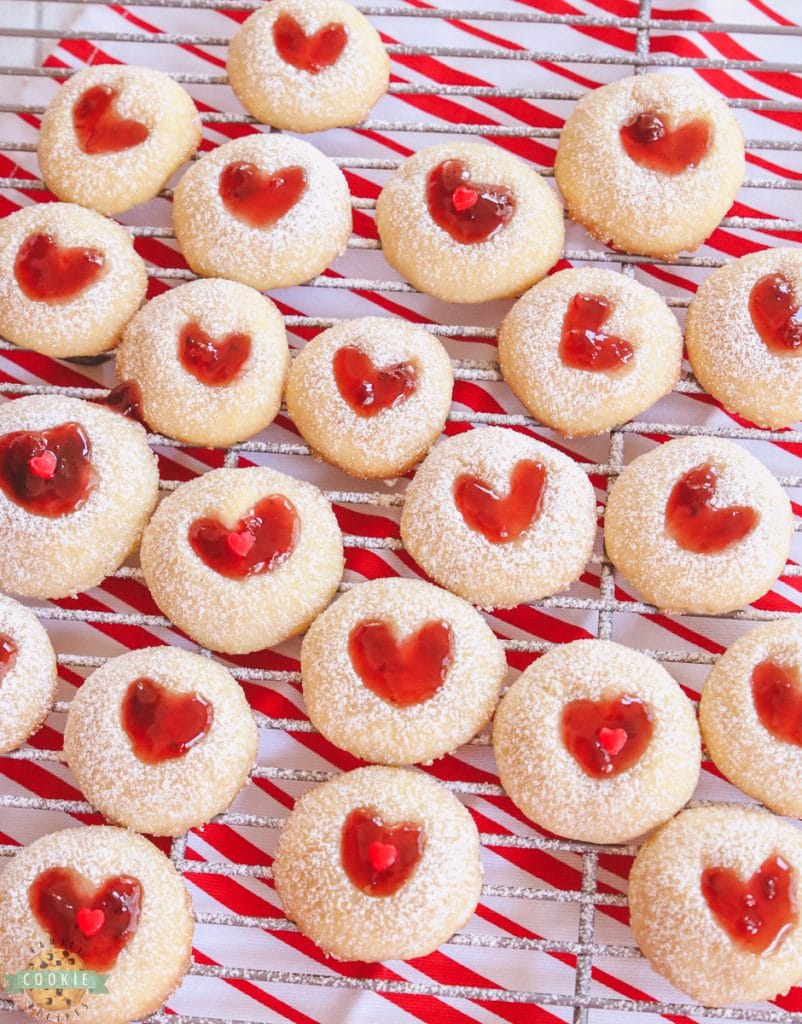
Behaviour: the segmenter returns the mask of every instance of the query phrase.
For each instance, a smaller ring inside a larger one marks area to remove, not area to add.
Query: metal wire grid
[[[748,1009],[711,1009],[689,1004],[592,996],[591,975],[594,957],[641,958],[636,946],[595,942],[595,906],[626,906],[624,894],[598,892],[598,854],[633,854],[636,846],[597,847],[586,843],[540,837],[485,833],[480,836],[484,846],[572,853],[582,856],[581,888],[572,890],[532,886],[484,885],[483,896],[579,905],[577,941],[457,933],[450,945],[519,949],[568,954],[577,960],[573,994],[391,980],[194,964],[189,973],[209,977],[452,998],[573,1008],[573,1024],[586,1024],[593,1009],[785,1024],[802,1021],[802,1014]],[[651,0],[639,0],[639,17],[626,18],[464,10],[439,10],[358,5],[366,15],[635,29],[636,52],[622,55],[438,46],[388,46],[390,54],[624,65],[639,73],[656,66],[714,69],[802,72],[802,65],[661,56],[649,53],[652,31],[802,36],[802,27],[667,20],[651,17]],[[626,424],[611,431],[607,462],[582,464],[593,475],[613,477],[623,468],[625,434],[711,435],[748,440],[802,442],[802,431],[763,431],[749,428],[638,422]],[[612,566],[603,555],[594,559],[600,573],[598,599],[557,595],[535,603],[535,608],[596,611],[598,637],[612,638],[614,613],[654,613],[657,609],[641,601],[617,598]],[[362,127],[378,131],[434,132],[554,139],[560,130],[525,127],[373,120]],[[574,100],[581,92],[472,86],[392,84],[390,94]],[[44,607],[35,609],[39,618],[159,628],[172,625],[164,616]],[[182,873],[271,878],[271,868],[239,863],[198,861],[186,858],[186,835],[173,841],[170,858]],[[200,35],[97,32],[91,40],[224,46],[228,38]],[[198,912],[198,923],[245,926],[277,932],[295,931],[295,925],[281,918]],[[89,803],[0,794],[0,807],[56,810],[77,815],[95,813]],[[248,11],[261,7],[260,0],[137,0],[136,6]],[[413,293],[405,282],[321,276],[308,283],[312,287]],[[250,441],[232,447],[225,455],[225,465],[237,465],[241,453],[311,455],[306,444]],[[56,392],[86,398],[102,397],[105,389],[0,383],[0,394],[13,395]],[[802,232],[802,223],[782,218],[731,217],[722,222],[726,228]],[[450,422],[515,426],[540,426],[528,416],[452,411]],[[379,507],[401,506],[403,495],[327,490],[330,501]],[[568,261],[614,263],[630,276],[643,259],[622,254],[586,250],[565,252]],[[335,773],[257,766],[251,777],[318,784]],[[453,360],[457,380],[500,381],[496,362]],[[242,681],[298,684],[299,673],[235,667],[231,670]],[[713,654],[640,648],[662,662],[707,665],[716,661]],[[234,826],[282,827],[284,818],[228,812],[214,820]],[[315,731],[306,719],[272,717],[254,713],[259,726],[301,733]],[[446,337],[493,338],[494,330],[472,325],[433,325],[431,331]],[[88,38],[80,32],[2,28],[0,35],[55,40]],[[802,112],[802,101],[730,100],[733,108]],[[247,1024],[214,1018],[158,1013],[149,1019],[160,1024]],[[62,78],[74,73],[71,69],[0,67],[0,75]],[[61,761],[61,751],[25,747],[6,756],[14,760],[45,762]],[[344,168],[393,170],[399,161],[351,157],[335,160]],[[349,535],[344,538],[347,547],[400,549],[397,539]],[[445,783],[456,793],[503,796],[498,784],[459,782]],[[286,316],[287,328],[324,328],[340,321],[336,317]],[[94,668],[107,659],[75,652],[58,656],[61,666]],[[752,178],[745,188],[802,190],[802,181]],[[748,149],[802,151],[799,141],[750,139]],[[501,640],[508,651],[541,652],[553,645],[546,640]],[[34,178],[0,177],[0,189],[43,190],[45,184]],[[205,123],[253,124],[248,114],[202,113]],[[747,608],[725,617],[753,621],[778,618],[786,613]],[[149,266],[149,275],[161,279],[193,279],[190,271]],[[175,74],[183,83],[226,84],[224,75]],[[689,256],[677,261],[684,266],[714,268],[727,261],[712,257]],[[43,106],[0,103],[0,113],[42,114]],[[169,239],[173,231],[160,227],[132,227],[133,235]],[[36,148],[30,143],[3,139],[0,152],[29,152]],[[676,389],[681,393],[702,392],[697,382],[686,373]],[[351,238],[350,248],[377,249],[381,245],[373,239]],[[149,441],[159,447],[186,447],[170,439],[150,434]],[[785,487],[802,487],[802,475],[778,477]],[[116,576],[142,579],[139,569],[123,567]],[[802,577],[802,566],[787,565],[784,577]],[[689,303],[684,296],[671,296],[667,303],[680,309]],[[354,198],[355,208],[372,209],[376,201]],[[107,0],[60,0],[64,3],[103,5]],[[0,856],[13,856],[17,847],[0,844]],[[69,702],[60,701],[53,710],[64,714]],[[0,1010],[12,1010],[11,1001],[0,999]],[[162,489],[173,489],[178,483],[163,480]],[[485,734],[472,743],[488,744]],[[0,349],[14,348],[0,338]]]

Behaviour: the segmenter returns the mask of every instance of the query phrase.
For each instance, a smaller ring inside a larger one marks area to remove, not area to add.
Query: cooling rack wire
[[[270,888],[270,852],[294,795],[353,763],[316,735],[300,703],[296,644],[249,658],[224,660],[245,687],[262,730],[260,756],[245,797],[204,831],[181,837],[165,847],[194,892],[199,927],[190,979],[154,1022],[235,1024],[241,1020],[347,1022],[387,1020],[634,1022],[654,1019],[801,1022],[802,996],[795,992],[773,1004],[717,1011],[692,1005],[649,972],[625,927],[625,874],[634,846],[600,847],[543,836],[517,816],[494,779],[486,735],[429,769],[469,804],[479,825],[488,868],[479,915],[439,953],[410,965],[338,968],[321,957],[281,915]],[[802,242],[802,224],[794,218],[802,182],[802,135],[802,64],[792,60],[802,29],[761,0],[699,0],[703,12],[739,14],[741,21],[714,21],[671,0],[657,13],[649,0],[506,0],[432,8],[414,0],[392,6],[358,5],[385,34],[393,61],[393,83],[378,111],[429,113],[429,120],[374,116],[357,130],[314,138],[350,176],[356,229],[342,266],[276,298],[295,341],[341,320],[344,299],[349,314],[382,311],[423,321],[450,347],[457,383],[448,433],[494,423],[560,441],[525,414],[504,390],[491,347],[502,306],[458,311],[416,296],[412,287],[387,275],[370,217],[378,185],[406,152],[446,136],[483,137],[527,156],[548,177],[560,123],[590,84],[662,66],[690,68],[725,93],[762,138],[747,130],[748,175],[741,201],[704,249],[669,266],[603,250],[570,226],[566,262],[606,265],[658,287],[680,316],[699,277],[736,255],[769,245]],[[53,83],[86,63],[121,60],[169,69],[199,100],[208,140],[216,143],[254,129],[227,89],[221,48],[257,0],[141,0],[134,6],[108,8],[102,0],[60,0],[81,15],[74,29],[0,25],[0,35],[56,48],[44,66],[0,66],[0,163],[3,213],[47,197],[34,162],[36,124]],[[632,597],[599,550],[578,586],[526,609],[490,617],[515,669],[557,642],[590,635],[627,642],[669,665],[693,696],[722,648],[748,624],[797,612],[802,568],[792,560],[774,592],[755,606],[717,619],[675,619]],[[207,468],[266,462],[322,483],[344,526],[349,569],[342,590],[363,577],[410,572],[396,530],[404,483],[372,491],[316,464],[284,415],[266,434],[224,452],[197,452],[159,435],[149,438],[160,456],[164,491]],[[802,431],[759,431],[720,412],[686,370],[674,395],[657,406],[668,415],[624,425],[602,439],[568,446],[604,497],[607,483],[631,456],[668,437],[702,434],[734,438],[762,455],[794,499]],[[55,638],[65,697],[84,674],[124,648],[166,641],[186,643],[150,603],[136,566],[125,566],[93,594],[35,608]],[[68,700],[62,699],[32,744],[0,759],[0,857],[12,856],[19,843],[74,821],[100,820],[71,784],[58,748]],[[0,392],[7,396],[58,392],[85,398],[101,397],[112,379],[109,365],[61,364],[22,352],[0,339]],[[152,294],[193,276],[175,256],[166,190],[128,225],[149,265]],[[726,783],[711,777],[699,798],[737,799]],[[253,965],[256,936],[270,936]],[[296,304],[324,315],[304,315]]]

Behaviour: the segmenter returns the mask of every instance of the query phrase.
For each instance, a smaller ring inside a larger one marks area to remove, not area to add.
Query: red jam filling
[[[667,531],[680,547],[691,552],[706,554],[718,553],[748,535],[757,526],[758,514],[753,508],[746,506],[714,507],[712,503],[715,496],[718,479],[718,470],[711,464],[703,464],[690,470],[681,477],[673,487],[666,506],[665,518]]]
[[[74,105],[72,114],[74,130],[81,150],[88,154],[106,154],[124,151],[139,145],[149,137],[150,132],[146,125],[138,121],[120,116],[115,107],[119,91],[107,85],[100,84],[92,87],[83,92]]]
[[[608,778],[626,771],[638,762],[649,743],[653,732],[653,724],[647,708],[639,699],[631,696],[621,696],[615,698],[596,701],[585,699],[569,702],[563,710],[561,724],[563,742],[568,750],[586,773],[593,778]]]
[[[736,945],[753,954],[766,956],[778,948],[786,934],[796,924],[795,871],[781,856],[774,854],[766,859],[748,881],[744,882],[732,868],[714,867],[703,870],[701,878],[702,893],[715,919]]]
[[[348,39],[347,27],[340,23],[328,23],[311,35],[307,35],[295,18],[283,12],[275,21],[273,27],[273,39],[276,50],[283,61],[299,69],[312,74],[317,74],[336,63],[344,50]]]
[[[240,579],[253,575],[268,573],[285,562],[293,552],[299,539],[301,526],[299,517],[293,504],[283,495],[275,494],[262,499],[248,515],[239,520],[234,529],[229,529],[213,517],[201,518],[191,523],[188,533],[189,542],[195,552],[207,566],[222,575],[234,579]]]
[[[426,839],[423,827],[410,823],[386,825],[374,808],[359,808],[350,812],[343,824],[341,842],[341,860],[343,868],[353,885],[367,895],[377,897],[393,895],[407,882],[414,872],[424,852]]]
[[[782,666],[770,660],[756,664],[752,672],[752,693],[754,706],[761,723],[775,738],[802,747],[802,692],[798,671],[794,668]]]
[[[675,175],[698,165],[709,149],[711,142],[710,125],[704,120],[699,119],[688,122],[673,129],[668,127],[664,118],[655,112],[642,112],[620,129],[620,136],[623,147],[630,158],[641,166],[668,175]]]
[[[29,887],[29,902],[36,919],[55,945],[77,954],[88,970],[107,971],[114,967],[119,955],[137,930],[143,889],[137,879],[125,875],[110,877],[98,889],[84,876],[68,867],[52,867],[39,874]]]
[[[9,499],[32,514],[58,518],[75,511],[86,501],[91,489],[91,444],[82,427],[73,421],[42,432],[17,431],[0,436],[0,487]]]
[[[219,179],[219,192],[225,207],[232,216],[253,228],[262,229],[270,227],[288,213],[302,197],[308,187],[307,175],[303,167],[293,166],[271,173],[260,170],[255,164],[248,162],[233,162],[224,168]]]
[[[142,412],[140,388],[134,380],[124,381],[112,388],[100,404],[105,405],[113,411],[144,424]]]
[[[793,286],[785,277],[779,274],[769,274],[759,279],[751,289],[749,301],[749,310],[753,324],[764,343],[771,351],[781,354],[793,353],[802,350],[802,317],[800,313],[800,303],[796,302]]]
[[[228,385],[238,377],[251,352],[251,337],[246,333],[231,333],[218,340],[214,339],[195,322],[189,322],[182,329],[179,336],[179,359],[185,369],[204,385],[218,387]]]
[[[514,194],[508,189],[501,186],[471,182],[469,168],[460,160],[453,159],[442,162],[429,173],[427,184],[427,201],[429,212],[434,222],[460,244],[474,244],[486,241],[509,223],[515,213],[516,205]]]
[[[400,363],[378,370],[370,356],[356,346],[344,346],[336,351],[333,358],[333,368],[336,385],[340,394],[354,412],[365,418],[369,418],[404,401],[413,394],[417,386],[417,371],[412,363]]]
[[[141,762],[156,764],[181,757],[204,739],[211,727],[213,718],[213,706],[196,692],[180,693],[171,692],[151,679],[143,677],[131,682],[123,699],[121,709],[122,725],[132,744],[134,752]]]
[[[546,470],[543,464],[530,460],[520,460],[512,471],[509,493],[503,497],[498,494],[481,479],[471,474],[462,474],[455,480],[454,493],[456,505],[470,529],[483,534],[490,543],[507,543],[516,540],[538,517],[542,508],[543,495],[546,484]]]
[[[63,247],[58,245],[49,233],[40,233],[29,236],[21,245],[15,260],[14,269],[15,276],[21,290],[31,301],[44,301],[51,304],[64,303],[73,300],[96,281],[102,270],[105,262],[103,253],[98,250],[81,247]]]
[[[10,637],[0,634],[0,683],[13,666],[15,662],[18,651],[17,645]]]
[[[355,670],[367,688],[381,698],[397,707],[406,707],[427,701],[438,691],[445,681],[453,659],[453,638],[449,624],[441,621],[430,621],[400,641],[385,620],[359,622],[350,632],[348,647],[350,658]]]
[[[601,329],[612,313],[608,300],[601,296],[578,293],[570,301],[563,323],[559,353],[563,364],[571,368],[596,372],[609,372],[618,370],[630,362],[634,353],[631,344],[623,339],[605,332]]]

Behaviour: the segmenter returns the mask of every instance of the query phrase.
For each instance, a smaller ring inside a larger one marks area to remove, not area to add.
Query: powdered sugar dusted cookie
[[[397,768],[369,767],[346,773],[308,792],[298,801],[280,837],[273,868],[276,888],[288,917],[328,955],[341,960],[373,961],[416,958],[432,952],[468,921],[477,905],[482,877],[477,829],[468,811],[443,785],[422,773]]]
[[[717,614],[740,608],[765,594],[782,573],[788,556],[793,529],[791,504],[777,480],[755,457],[731,441],[707,437],[688,437],[668,442],[630,463],[613,486],[608,500],[605,519],[605,545],[611,561],[648,600],[662,609],[678,612]]]
[[[56,694],[57,680],[56,658],[47,633],[32,611],[8,597],[0,596],[0,753],[5,753],[18,747],[39,728],[49,711]]]

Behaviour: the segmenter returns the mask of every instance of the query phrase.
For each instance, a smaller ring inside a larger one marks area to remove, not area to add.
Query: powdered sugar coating
[[[659,258],[673,258],[683,250],[695,250],[717,226],[727,212],[742,183],[745,171],[743,133],[724,99],[700,81],[674,72],[660,72],[624,78],[587,93],[578,103],[562,130],[555,166],[556,179],[572,219],[583,225],[594,237],[621,250]],[[698,119],[707,122],[711,132],[709,148],[698,164],[673,176],[649,169],[629,158],[621,143],[619,130],[643,112],[653,112],[666,119],[669,129]]]
[[[591,554],[596,530],[596,511],[594,491],[585,473],[572,460],[552,447],[513,431],[492,427],[473,430],[440,442],[427,457],[407,489],[400,534],[409,553],[429,576],[455,593],[483,607],[513,607],[560,591],[579,577]],[[511,472],[520,460],[533,460],[545,465],[546,479],[540,514],[514,542],[494,544],[468,526],[454,501],[454,482],[462,473],[478,476],[501,497],[509,493]]]
[[[124,326],[145,299],[147,276],[144,262],[134,250],[130,235],[119,225],[92,211],[68,203],[42,203],[22,209],[0,220],[0,334],[13,343],[53,357],[67,357],[95,355],[114,346]],[[13,268],[20,248],[31,235],[50,234],[56,244],[65,247],[81,247],[102,251],[104,258],[103,270],[95,281],[69,301],[59,303],[31,300],[20,288]]]
[[[42,118],[37,154],[43,178],[48,188],[61,199],[86,206],[105,214],[118,214],[153,198],[179,166],[195,152],[201,139],[200,119],[191,97],[173,78],[163,72],[148,68],[113,64],[101,64],[82,69],[64,83],[50,102]],[[149,133],[146,139],[134,147],[111,153],[85,153],[80,145],[73,124],[73,108],[87,90],[97,86],[108,86],[117,92],[112,109],[118,116],[145,124]]]
[[[235,679],[220,663],[175,647],[155,647],[129,652],[106,662],[89,676],[71,702],[64,734],[64,751],[84,796],[110,820],[146,834],[175,836],[202,825],[227,808],[245,783],[256,756],[258,732],[246,699]],[[209,733],[181,757],[153,764],[140,761],[122,724],[121,706],[131,682],[147,677],[171,693],[197,693],[212,705],[213,715]]]
[[[189,896],[182,879],[168,859],[147,839],[122,829],[104,826],[90,826],[57,831],[38,839],[11,858],[0,876],[0,971],[10,973],[25,969],[33,953],[52,943],[34,916],[29,903],[29,887],[42,872],[52,867],[70,867],[98,887],[115,875],[131,875],[139,881],[143,890],[138,927],[107,974],[107,994],[86,993],[74,1012],[59,1015],[59,1019],[76,1020],[90,1024],[121,1024],[142,1018],[159,1008],[177,987],[189,967],[194,926]],[[36,1020],[53,1021],[53,1011],[35,1006],[27,992],[8,995],[17,1007]]]
[[[152,299],[127,325],[117,357],[116,371],[121,380],[134,380],[140,388],[143,418],[153,430],[193,445],[225,446],[245,440],[266,427],[279,411],[284,382],[290,359],[283,319],[273,303],[255,290],[235,282],[218,279],[203,279],[180,286]],[[189,323],[196,323],[217,342],[230,333],[244,333],[251,338],[251,352],[238,377],[225,386],[207,386],[184,367],[178,357],[180,332]]]
[[[32,611],[10,598],[0,595],[0,637],[10,639],[17,649],[10,666],[0,679],[0,753],[5,753],[18,747],[41,725],[48,713],[55,697],[57,684],[56,659],[48,634]]]
[[[649,601],[665,611],[718,614],[740,608],[766,593],[782,572],[788,557],[793,529],[791,503],[774,476],[755,457],[731,441],[707,437],[690,437],[673,440],[634,460],[614,484],[608,499],[605,520],[605,546],[611,561]],[[665,508],[673,486],[689,471],[708,462],[718,469],[718,481],[713,506],[748,505],[758,513],[758,523],[748,535],[717,553],[699,554],[681,548],[666,531]]]
[[[478,902],[482,878],[478,832],[467,809],[440,783],[420,772],[396,768],[368,767],[345,773],[305,794],[296,805],[280,837],[273,869],[276,888],[288,917],[327,954],[341,960],[373,961],[416,958],[432,952],[468,921]],[[386,825],[407,822],[423,826],[426,838],[424,852],[411,878],[392,896],[377,897],[364,894],[352,884],[341,865],[341,831],[347,815],[356,808],[375,808]]]
[[[738,948],[714,917],[701,891],[701,872],[708,867],[730,867],[745,881],[772,855],[778,855],[793,868],[795,903],[802,903],[802,833],[788,823],[760,810],[721,805],[687,809],[657,832],[640,850],[631,869],[629,884],[631,926],[635,939],[654,969],[696,1001],[711,1007],[767,999],[783,994],[802,977],[802,928],[798,919],[776,950],[762,957]]]
[[[571,437],[601,433],[638,415],[672,390],[679,378],[682,355],[682,332],[676,319],[657,292],[624,275],[600,268],[565,269],[543,280],[519,299],[504,319],[498,335],[499,359],[502,373],[515,394],[537,419]],[[610,315],[599,330],[627,341],[634,350],[631,361],[613,373],[582,370],[565,365],[559,353],[563,325],[571,301],[579,293],[603,297],[609,302]]]
[[[699,382],[729,410],[740,414],[762,427],[777,429],[789,426],[802,418],[802,358],[798,349],[779,354],[764,343],[753,323],[749,308],[751,290],[763,276],[780,274],[792,285],[797,302],[802,303],[802,251],[789,248],[774,248],[751,254],[716,270],[704,280],[690,305],[686,327],[686,342],[690,361]]]
[[[493,743],[501,783],[515,804],[538,825],[567,838],[597,843],[626,842],[671,818],[687,801],[695,789],[700,769],[700,738],[693,705],[663,666],[644,654],[609,641],[581,640],[550,650],[523,672],[501,701],[494,720]],[[561,719],[566,705],[572,701],[615,699],[622,696],[636,697],[646,706],[654,731],[640,759],[630,768],[614,776],[599,779],[589,776],[563,743]]]
[[[163,500],[142,536],[141,565],[152,596],[163,612],[199,644],[226,653],[246,653],[272,646],[303,631],[331,600],[341,579],[344,565],[342,536],[329,503],[315,486],[264,467],[214,470],[181,485]],[[269,572],[238,579],[227,578],[206,565],[193,550],[188,541],[188,528],[197,518],[214,517],[231,530],[263,498],[276,494],[285,496],[293,504],[301,524],[297,545],[286,560]]]
[[[248,112],[265,124],[296,132],[310,132],[355,125],[362,121],[386,90],[389,80],[390,61],[378,33],[359,11],[341,0],[274,0],[247,19],[229,43],[227,67],[231,86]],[[277,52],[273,38],[273,26],[281,15],[290,15],[310,37],[328,24],[344,25],[347,32],[347,43],[335,63],[317,73],[311,73],[285,62]]]
[[[301,139],[275,133],[248,135],[225,144],[206,154],[184,174],[176,188],[173,205],[174,228],[183,255],[193,270],[204,276],[231,278],[262,291],[303,283],[324,270],[346,247],[352,225],[350,196],[345,176],[328,157]],[[260,171],[271,174],[293,165],[305,168],[308,186],[296,204],[283,217],[267,228],[255,228],[233,216],[224,205],[219,190],[219,177],[227,165],[238,162],[253,163]]]
[[[0,490],[0,587],[28,597],[50,598],[63,597],[90,589],[116,570],[136,547],[143,528],[155,506],[158,492],[157,459],[148,446],[143,426],[103,407],[61,395],[41,395],[19,398],[0,407],[0,436],[17,431],[43,431],[71,422],[78,423],[88,436],[91,448],[92,487],[84,503],[73,512],[56,518],[30,513]]]
[[[476,303],[519,294],[541,279],[560,257],[564,242],[563,208],[552,189],[530,165],[497,147],[488,144],[450,142],[426,148],[406,160],[382,190],[377,202],[376,221],[386,261],[418,289],[448,302]],[[432,220],[427,203],[427,182],[430,171],[446,160],[461,160],[470,171],[471,180],[508,188],[515,196],[516,208],[511,220],[486,241],[475,244],[461,244]]]
[[[288,376],[286,398],[289,413],[304,438],[323,458],[354,476],[369,478],[393,478],[403,474],[421,459],[442,432],[450,408],[454,374],[448,354],[438,340],[422,327],[399,319],[387,317],[363,317],[341,323],[321,333],[309,342],[293,362]],[[332,362],[337,351],[343,346],[355,346],[370,357],[378,370],[402,363],[412,363],[417,373],[416,389],[408,397],[370,418],[356,413],[341,395],[335,380]]]

